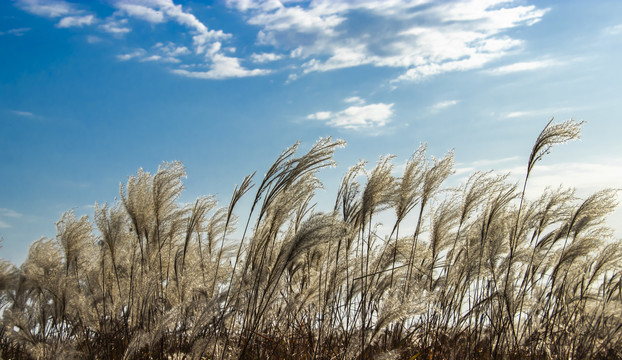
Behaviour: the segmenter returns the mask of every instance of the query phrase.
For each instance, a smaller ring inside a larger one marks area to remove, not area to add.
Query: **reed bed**
[[[535,201],[524,196],[534,167],[556,145],[578,137],[582,123],[571,120],[556,124],[550,121],[537,138],[527,162],[525,179],[519,185],[492,173],[475,172],[457,189],[442,186],[453,171],[453,153],[437,159],[427,157],[425,147],[420,147],[408,161],[401,176],[395,176],[392,157],[382,157],[371,171],[362,162],[349,169],[343,178],[332,212],[315,211],[313,194],[322,186],[317,177],[318,170],[333,165],[333,152],[345,143],[328,138],[319,140],[309,151],[299,156],[297,144],[283,151],[261,180],[250,174],[235,189],[229,203],[221,207],[213,197],[200,197],[190,205],[179,205],[185,171],[181,162],[163,163],[154,175],[140,170],[120,187],[120,202],[96,206],[93,220],[66,212],[57,224],[56,238],[34,241],[22,266],[0,262],[0,359],[583,359],[621,359],[622,351],[622,247],[604,221],[616,207],[615,190],[602,190],[584,199],[577,198],[573,189],[548,189]],[[388,233],[378,231],[377,220],[380,213],[393,214]],[[251,208],[244,218],[234,215],[241,198],[250,197]]]

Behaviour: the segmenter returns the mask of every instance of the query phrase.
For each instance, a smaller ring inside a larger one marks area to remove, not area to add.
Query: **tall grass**
[[[429,159],[421,146],[406,163],[402,176],[394,177],[393,157],[384,157],[368,172],[363,162],[349,169],[340,185],[333,212],[316,212],[313,203],[315,191],[321,187],[316,172],[333,164],[332,154],[344,142],[321,138],[306,154],[298,155],[298,144],[285,150],[256,185],[251,174],[236,186],[228,206],[219,207],[214,197],[201,197],[184,207],[178,203],[186,173],[181,162],[164,163],[154,175],[141,170],[120,187],[120,201],[111,205],[96,205],[93,221],[68,212],[58,221],[56,238],[34,241],[22,266],[0,262],[0,357],[9,359],[271,359],[520,359],[622,358],[622,246],[603,221],[616,206],[614,190],[602,190],[585,199],[578,199],[572,189],[547,189],[536,201],[525,196],[531,174],[539,160],[555,145],[577,138],[582,124],[571,120],[558,124],[549,123],[538,136],[527,163],[525,181],[516,185],[506,177],[477,171],[460,188],[441,188],[453,171],[453,152],[440,159]],[[378,233],[377,221],[380,212],[394,214],[389,233]],[[240,219],[233,212],[243,196],[252,196],[250,213]]]

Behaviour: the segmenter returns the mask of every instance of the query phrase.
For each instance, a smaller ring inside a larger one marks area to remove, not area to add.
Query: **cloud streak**
[[[0,208],[0,228],[11,228],[12,226],[8,220],[7,218],[14,219],[19,218],[23,215],[14,210],[6,208]]]
[[[13,110],[12,112],[17,115],[24,117],[33,117],[35,116],[32,112],[16,110]]]
[[[434,111],[439,111],[456,105],[460,102],[457,100],[448,100],[444,101],[441,101],[436,103],[431,106],[431,110]]]
[[[21,27],[23,28],[18,28],[10,29],[6,31],[2,32],[0,32],[0,36],[5,35],[23,36],[25,33],[31,30],[31,28],[27,27]]]
[[[559,62],[552,60],[538,60],[536,61],[519,62],[508,65],[503,66],[489,70],[489,73],[495,75],[502,75],[514,73],[518,72],[533,71],[547,68],[561,64]]]

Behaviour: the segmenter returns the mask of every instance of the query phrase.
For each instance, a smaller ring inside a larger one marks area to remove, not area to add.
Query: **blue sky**
[[[226,0],[209,2],[164,0],[118,0],[85,2],[53,0],[0,1],[0,236],[3,240],[0,257],[21,264],[31,241],[55,235],[55,223],[67,209],[91,216],[94,203],[112,202],[118,197],[119,185],[140,168],[154,172],[162,161],[182,160],[188,173],[183,202],[211,193],[226,203],[235,184],[252,171],[263,172],[283,149],[298,140],[307,148],[323,135],[345,139],[349,145],[335,154],[339,167],[322,172],[327,191],[317,199],[332,201],[336,183],[347,169],[363,158],[373,164],[381,154],[395,154],[398,168],[422,142],[429,143],[428,154],[440,157],[453,148],[456,155],[455,183],[471,171],[494,169],[519,178],[537,134],[550,118],[586,120],[581,141],[561,146],[541,162],[532,175],[530,190],[536,192],[548,185],[576,186],[582,196],[604,187],[622,187],[622,100],[622,1],[559,1],[295,0]],[[618,210],[609,222],[622,237],[622,217]]]

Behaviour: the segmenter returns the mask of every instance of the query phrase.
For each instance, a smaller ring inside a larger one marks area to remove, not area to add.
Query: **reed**
[[[382,157],[369,172],[362,161],[348,170],[336,195],[333,212],[316,212],[313,195],[321,187],[317,172],[334,164],[332,155],[344,142],[321,138],[308,152],[298,156],[298,144],[286,149],[256,185],[252,173],[237,186],[228,205],[220,208],[214,196],[200,197],[187,206],[178,204],[186,174],[181,162],[163,163],[154,175],[141,169],[120,187],[120,200],[113,204],[96,205],[93,221],[68,212],[58,221],[56,238],[35,240],[25,262],[18,267],[0,261],[0,357],[10,359],[379,359],[622,359],[622,243],[613,237],[604,220],[617,206],[615,190],[605,189],[581,200],[572,189],[548,189],[536,200],[527,199],[528,182],[539,161],[555,146],[578,137],[582,123],[571,120],[557,124],[549,122],[537,138],[528,159],[525,178],[519,184],[508,181],[508,176],[478,171],[457,189],[442,187],[453,171],[453,152],[440,159],[429,158],[423,145],[414,153],[399,176],[395,174],[392,156]],[[235,213],[238,202],[255,188],[249,213],[239,218]],[[377,226],[379,213],[394,215],[389,233],[380,233]],[[240,218],[242,226],[241,237],[234,236]]]

